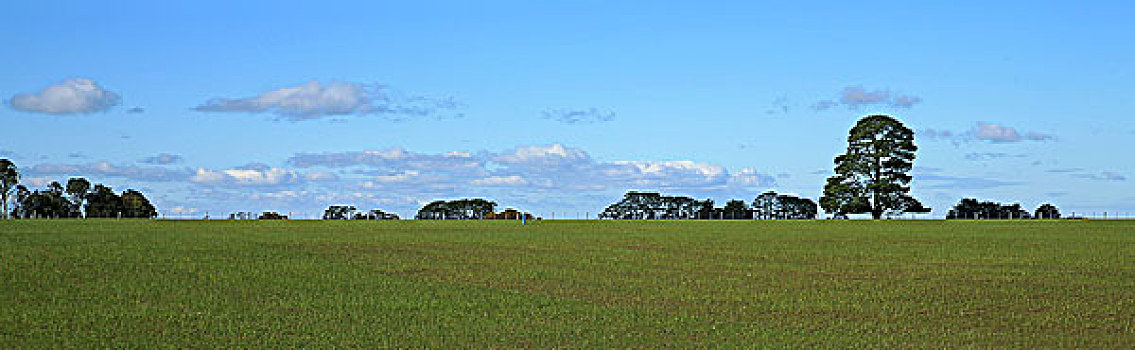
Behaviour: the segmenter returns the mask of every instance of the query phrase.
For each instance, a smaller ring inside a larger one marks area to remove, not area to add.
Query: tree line
[[[963,198],[947,214],[946,219],[1056,219],[1060,219],[1061,215],[1057,207],[1051,204],[1047,203],[1042,204],[1036,208],[1032,214],[1028,211],[1022,208],[1020,204],[1015,203],[1007,205],[991,201],[982,201],[972,198]]]
[[[57,181],[50,182],[45,188],[33,190],[19,183],[19,174],[17,166],[8,159],[0,159],[0,200],[3,204],[3,217],[8,218],[153,218],[157,216],[156,209],[142,192],[132,189],[128,189],[120,194],[116,193],[111,187],[100,184],[92,184],[87,179],[80,177],[69,178],[65,186]],[[15,197],[14,206],[9,209],[9,203],[13,194]]]
[[[610,205],[598,215],[600,219],[632,220],[668,219],[677,220],[687,219],[692,220],[767,219],[814,219],[817,214],[817,204],[810,199],[778,194],[772,191],[761,194],[753,200],[752,205],[747,204],[744,200],[734,199],[727,201],[723,207],[715,207],[712,199],[699,200],[682,196],[666,196],[656,192],[646,192],[630,191],[619,201]]]

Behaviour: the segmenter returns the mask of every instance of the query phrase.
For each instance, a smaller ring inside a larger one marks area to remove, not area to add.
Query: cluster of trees
[[[806,198],[800,198],[795,196],[779,194],[773,191],[768,191],[758,196],[753,202],[753,212],[756,219],[815,219],[818,213],[818,206],[813,200]]]
[[[645,192],[629,191],[620,201],[610,205],[599,214],[599,218],[624,220],[633,219],[781,219],[815,219],[818,210],[814,200],[787,195],[780,195],[771,190],[755,198],[752,207],[743,200],[735,199],[729,201],[722,207],[715,207],[712,199],[699,200],[681,196],[665,196],[655,192]]]
[[[1051,204],[1046,203],[1039,206],[1030,217],[1029,212],[1016,203],[1005,205],[997,202],[989,201],[982,201],[972,198],[963,198],[947,214],[946,219],[1028,219],[1032,218],[1043,219],[1059,219],[1061,216],[1058,208]]]
[[[392,213],[388,213],[378,209],[374,209],[363,212],[358,212],[354,206],[344,205],[332,205],[325,210],[322,218],[325,220],[399,220],[399,216]]]
[[[641,192],[631,191],[626,193],[623,199],[609,206],[599,214],[599,218],[604,219],[695,219],[699,217],[707,218],[713,213],[714,205],[713,200],[709,199],[699,201],[690,197],[674,196],[664,196],[656,192]]]
[[[87,179],[79,177],[68,179],[66,187],[58,182],[52,182],[45,189],[32,190],[19,183],[19,175],[17,167],[9,159],[0,159],[0,198],[3,202],[3,213],[5,218],[134,218],[152,218],[157,216],[157,210],[141,192],[129,189],[119,194],[115,193],[112,188],[101,184],[91,184]],[[15,195],[14,207],[9,210],[9,203],[11,194]]]
[[[419,220],[453,220],[484,219],[495,211],[497,203],[488,200],[477,198],[471,199],[462,199],[450,201],[439,200],[429,203],[421,208],[418,212],[415,218]]]

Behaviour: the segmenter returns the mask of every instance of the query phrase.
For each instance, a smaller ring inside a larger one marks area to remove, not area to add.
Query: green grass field
[[[522,227],[513,222],[124,221],[23,221],[0,222],[0,348],[212,347],[577,347],[908,347],[1129,348],[1135,345],[1135,221],[953,222],[932,221],[850,222],[539,222]]]

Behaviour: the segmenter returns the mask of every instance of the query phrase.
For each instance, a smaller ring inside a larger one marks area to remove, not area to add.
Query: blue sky
[[[919,133],[913,194],[942,214],[963,195],[1034,206],[1051,201],[1066,211],[1135,211],[1135,168],[1125,155],[1135,137],[1133,92],[1135,46],[1126,44],[1135,30],[1131,2],[800,2],[773,4],[750,2],[476,2],[60,2],[9,3],[0,15],[0,30],[9,49],[0,57],[1,156],[13,159],[33,187],[78,174],[121,190],[142,188],[167,216],[272,210],[313,215],[334,202],[410,215],[425,201],[480,196],[543,215],[600,210],[630,188],[717,199],[747,199],[769,189],[817,198],[834,157],[845,148],[847,131],[860,116],[876,113],[893,114]]]

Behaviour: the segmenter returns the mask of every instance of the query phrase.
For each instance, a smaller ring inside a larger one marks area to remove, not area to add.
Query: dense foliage
[[[1026,219],[1030,218],[1029,212],[1016,203],[1005,205],[996,202],[988,201],[981,201],[971,198],[963,198],[947,214],[946,219]]]
[[[451,220],[482,219],[486,216],[494,212],[497,205],[495,202],[478,198],[472,199],[462,199],[450,201],[439,200],[429,203],[419,210],[415,219],[424,220]]]
[[[839,215],[870,213],[875,220],[886,214],[900,214],[904,212],[929,212],[921,203],[909,195],[911,177],[908,173],[912,169],[917,147],[914,143],[914,132],[897,119],[887,115],[870,115],[860,120],[849,132],[847,151],[835,158],[835,175],[827,180],[819,203],[827,212]]]

